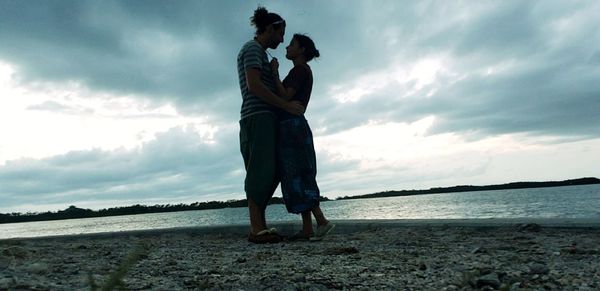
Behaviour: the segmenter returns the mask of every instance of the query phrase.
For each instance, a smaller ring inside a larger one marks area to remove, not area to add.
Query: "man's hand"
[[[287,103],[285,108],[284,109],[291,114],[300,116],[300,115],[304,114],[305,110],[305,107],[298,101],[291,101]]]

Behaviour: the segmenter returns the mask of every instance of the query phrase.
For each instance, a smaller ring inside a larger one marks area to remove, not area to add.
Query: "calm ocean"
[[[560,187],[454,193],[366,199],[331,201],[322,203],[322,208],[328,219],[428,219],[469,218],[600,218],[600,185],[585,185]],[[33,237],[40,236],[74,234],[182,227],[223,225],[232,224],[248,224],[247,208],[227,208],[222,209],[149,214],[22,223],[0,224],[0,238]],[[283,205],[271,205],[267,210],[267,221],[281,221],[300,220],[299,216],[287,213]]]

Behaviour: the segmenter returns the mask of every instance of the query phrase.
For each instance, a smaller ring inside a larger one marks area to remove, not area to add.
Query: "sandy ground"
[[[600,290],[600,228],[573,227],[569,228],[549,227],[532,224],[491,226],[425,225],[385,226],[362,228],[345,224],[336,229],[323,242],[288,242],[266,245],[255,245],[247,242],[245,234],[227,229],[207,231],[154,231],[150,232],[71,236],[47,238],[0,240],[0,290],[87,290],[111,286],[131,290],[194,290],[198,289],[271,290],[323,290],[327,289],[392,290]]]

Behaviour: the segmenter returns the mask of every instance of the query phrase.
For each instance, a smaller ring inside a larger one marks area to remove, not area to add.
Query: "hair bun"
[[[254,14],[252,18],[251,19],[251,23],[256,27],[263,27],[267,25],[268,25],[269,13],[266,8],[262,7],[258,7],[254,12]]]
[[[315,50],[315,54],[314,52],[315,57],[320,57],[320,53],[319,50]]]

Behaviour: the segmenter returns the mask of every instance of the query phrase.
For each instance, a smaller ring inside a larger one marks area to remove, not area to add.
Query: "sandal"
[[[248,237],[248,241],[257,244],[274,243],[278,243],[282,241],[282,237],[277,234],[273,234],[270,230],[265,229],[255,234],[250,233]]]
[[[317,227],[317,230],[315,235],[311,237],[310,236],[310,241],[321,241],[335,226],[333,223],[329,222],[327,224],[320,226]]]

